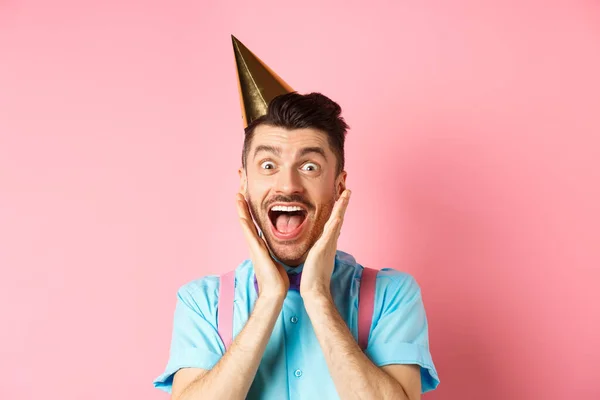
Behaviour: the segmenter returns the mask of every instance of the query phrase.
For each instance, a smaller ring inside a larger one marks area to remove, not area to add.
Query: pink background
[[[599,290],[600,118],[600,4],[596,1],[435,1],[342,2],[148,1],[51,1],[0,0],[0,314],[0,375],[3,381],[0,397],[8,399],[167,399],[150,384],[166,365],[177,287],[194,278],[235,268],[247,253],[234,210],[242,131],[230,33],[241,40],[300,92],[321,91],[340,102],[351,128],[347,142],[348,183],[353,192],[340,245],[368,267],[395,267],[412,273],[421,284],[430,325],[431,349],[442,383],[427,399],[598,399],[600,300]]]

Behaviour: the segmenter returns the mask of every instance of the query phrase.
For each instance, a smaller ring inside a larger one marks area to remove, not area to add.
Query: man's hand
[[[287,294],[290,284],[288,276],[283,266],[275,262],[271,256],[265,241],[259,236],[251,216],[247,202],[242,194],[238,193],[236,197],[237,208],[240,222],[244,235],[248,244],[251,257],[259,288],[259,296],[263,296],[269,298],[285,298]]]
[[[351,193],[347,188],[342,194],[335,204],[329,219],[325,226],[322,234],[313,246],[309,252],[303,269],[300,287],[300,293],[303,298],[310,296],[331,296],[330,289],[331,276],[333,271],[337,247],[337,243],[341,230],[345,213]]]
[[[334,266],[337,243],[351,191],[345,190],[337,201],[321,236],[310,250],[302,274],[300,290],[306,310],[323,353],[331,376],[341,399],[389,399],[408,400],[420,398],[420,367],[402,365],[386,366],[387,370],[377,367],[360,348],[345,321],[341,316],[332,298],[330,288],[331,277]],[[410,398],[406,393],[411,393]]]

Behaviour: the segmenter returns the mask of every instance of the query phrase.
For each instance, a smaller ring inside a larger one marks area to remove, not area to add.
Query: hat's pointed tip
[[[236,52],[236,57],[242,57],[242,53],[246,47],[245,46],[241,41],[232,34],[231,36],[232,40],[232,47],[235,54]]]
[[[255,119],[267,113],[268,105],[273,98],[281,94],[286,93],[293,92],[292,88],[241,42],[232,34],[231,34],[238,79],[238,85],[242,110],[242,117],[244,124],[244,129]]]

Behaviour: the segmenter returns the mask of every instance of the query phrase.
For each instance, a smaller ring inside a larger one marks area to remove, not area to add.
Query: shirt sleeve
[[[422,393],[434,390],[440,382],[429,349],[428,325],[420,288],[415,279],[409,274],[388,268],[380,270],[377,278],[375,304],[372,325],[366,354],[376,366],[381,366],[393,364],[419,364],[421,373]]]
[[[154,380],[153,386],[168,393],[172,392],[173,376],[179,369],[189,367],[210,370],[217,363],[224,353],[224,348],[216,327],[216,310],[218,298],[218,278],[208,277],[182,286],[177,293],[177,300],[175,308],[169,359],[164,372]]]

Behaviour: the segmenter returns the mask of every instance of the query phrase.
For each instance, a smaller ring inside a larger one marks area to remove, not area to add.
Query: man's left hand
[[[331,276],[333,272],[337,248],[337,244],[351,192],[347,188],[338,199],[335,204],[329,219],[325,225],[322,233],[309,252],[303,268],[300,286],[300,293],[303,298],[310,296],[331,296],[330,288]]]

